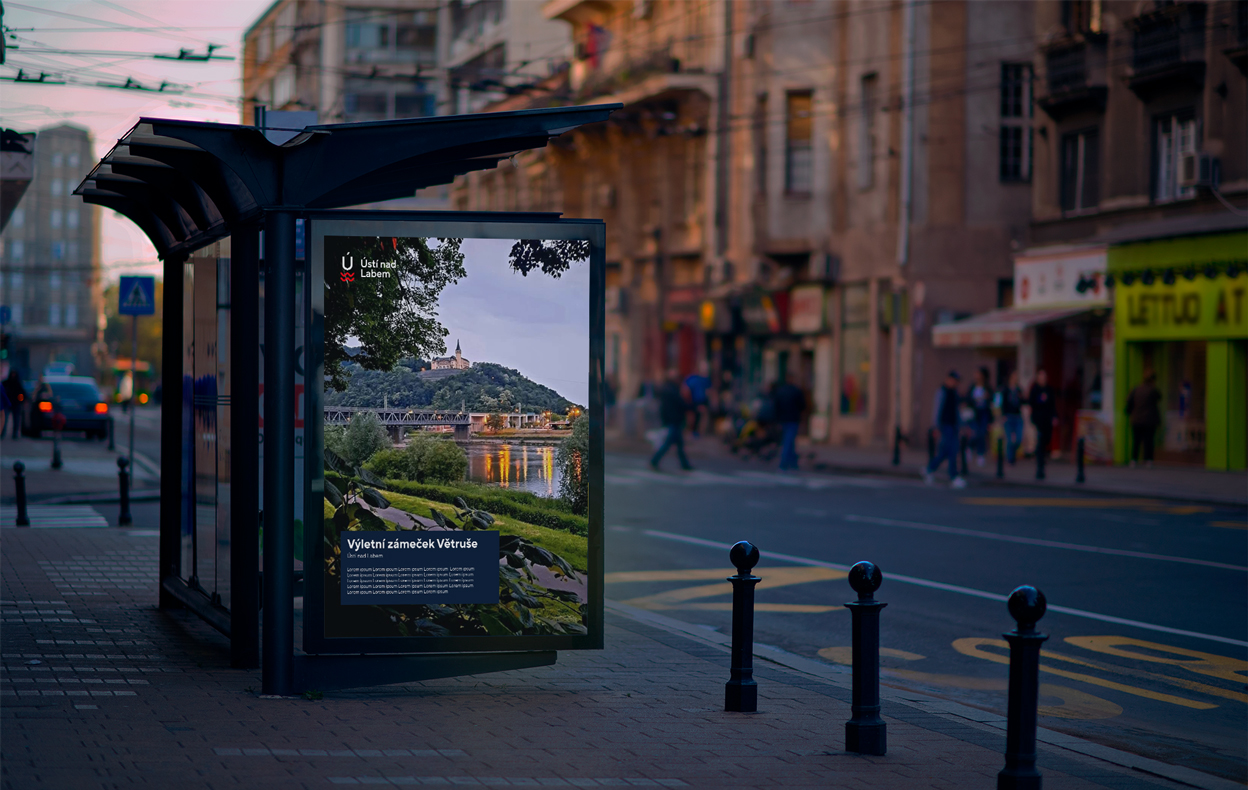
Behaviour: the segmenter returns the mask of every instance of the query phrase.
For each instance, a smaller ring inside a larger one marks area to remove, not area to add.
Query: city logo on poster
[[[393,276],[393,272],[398,266],[397,262],[374,260],[364,258],[359,262],[360,270],[359,275],[361,279],[378,278],[388,278]],[[339,276],[341,280],[348,283],[353,282],[356,276],[354,271],[355,263],[353,256],[343,255],[341,261],[342,271]]]

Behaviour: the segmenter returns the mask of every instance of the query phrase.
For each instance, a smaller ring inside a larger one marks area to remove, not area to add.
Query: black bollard
[[[125,457],[119,457],[116,462],[119,470],[120,510],[118,521],[119,526],[125,526],[133,524],[130,509],[128,461]]]
[[[996,479],[1004,479],[1004,467],[1005,463],[1004,446],[1004,441],[1002,437],[998,437],[997,444],[997,456]]]
[[[880,716],[879,675],[879,618],[881,610],[888,604],[875,601],[874,593],[882,583],[882,573],[872,562],[864,561],[854,564],[849,573],[849,583],[858,594],[858,601],[843,604],[852,612],[852,719],[845,724],[845,751],[869,755],[884,755],[886,751],[886,724]]]
[[[1036,451],[1036,480],[1045,480],[1045,468],[1046,458],[1049,452],[1048,442],[1044,442],[1043,445],[1038,441]]]
[[[895,426],[894,437],[894,442],[892,462],[892,466],[899,466],[901,462],[900,453],[902,438],[901,430],[899,426]]]
[[[751,570],[759,561],[759,550],[746,540],[735,544],[730,551],[730,560],[737,569],[737,574],[727,579],[733,585],[732,637],[730,679],[725,686],[725,710],[735,712],[757,712],[757,685],[752,676],[752,647],[753,633],[754,587],[761,579],[751,574]]]
[[[1036,747],[1039,659],[1041,645],[1048,637],[1036,631],[1035,626],[1046,610],[1046,601],[1042,592],[1031,586],[1023,585],[1014,590],[1008,600],[1008,610],[1017,623],[1016,630],[1003,634],[1010,646],[1008,697],[1007,739],[1005,757],[1005,766],[998,774],[998,790],[1041,790],[1041,774],[1036,768]]]
[[[1085,482],[1085,440],[1083,436],[1077,439],[1076,462],[1076,477],[1075,482],[1080,484]]]
[[[53,453],[51,463],[51,468],[57,470],[61,469],[63,465],[60,447],[61,430],[54,430],[53,437]]]
[[[27,502],[24,471],[25,467],[23,462],[18,461],[13,464],[17,515],[15,525],[19,527],[29,527],[30,523],[27,510]]]

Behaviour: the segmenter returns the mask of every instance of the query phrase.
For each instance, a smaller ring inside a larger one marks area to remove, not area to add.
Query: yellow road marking
[[[698,599],[732,594],[731,584],[725,580],[714,584],[693,586],[626,600],[622,603],[650,610],[667,610],[681,608],[720,610],[730,610],[730,603],[689,603]],[[812,582],[844,579],[848,574],[844,571],[819,567],[798,566],[767,568],[756,588],[761,590]],[[637,577],[641,574],[686,574],[680,578],[687,580],[697,578],[725,578],[735,572],[718,570],[636,572],[624,574],[608,574],[608,581],[638,581],[679,580],[668,576],[658,579]],[[826,612],[842,608],[834,605],[803,605],[758,603],[755,610],[787,612]]]
[[[852,646],[836,646],[822,649],[817,652],[819,656],[839,664],[852,665]],[[926,656],[894,648],[882,647],[878,649],[881,656],[898,658],[908,661],[922,660]]]
[[[1090,650],[1116,656],[1183,667],[1189,671],[1233,682],[1242,685],[1248,678],[1248,661],[1124,637],[1106,636],[1065,637],[1067,643]],[[1179,658],[1151,655],[1143,651],[1123,649],[1124,646],[1133,646],[1145,650],[1185,657]],[[1229,698],[1248,702],[1248,695],[1219,689],[1220,695],[1235,694]]]
[[[1068,687],[1051,684],[1040,684],[1039,689],[1041,701],[1046,697],[1058,697],[1061,701],[1061,705],[1039,705],[1038,715],[1077,720],[1100,720],[1112,718],[1122,714],[1123,709],[1111,701]]]
[[[1188,699],[1123,684],[1089,675],[1062,670],[1042,664],[1039,668],[1044,672],[1142,697],[1200,710],[1217,708],[1218,705]],[[1008,649],[1008,643],[1002,639],[963,638],[954,641],[952,645],[958,652],[969,656],[986,659],[998,663],[1009,664],[1009,656],[982,650],[983,645]],[[1042,656],[1062,660],[1067,657],[1054,655],[1046,651],[1041,651]]]
[[[1228,521],[1213,521],[1208,524],[1214,527],[1245,530],[1248,530],[1248,522]]]

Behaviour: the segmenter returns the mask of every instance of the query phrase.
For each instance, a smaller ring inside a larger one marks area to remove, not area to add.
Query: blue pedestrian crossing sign
[[[155,313],[154,276],[121,276],[120,280],[119,295],[119,315],[151,315]]]

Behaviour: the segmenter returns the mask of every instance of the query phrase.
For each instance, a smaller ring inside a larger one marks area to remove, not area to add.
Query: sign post
[[[129,450],[128,454],[130,474],[133,475],[134,459],[135,406],[134,399],[135,375],[137,371],[137,318],[141,315],[151,315],[155,314],[154,276],[121,276],[119,288],[119,314],[132,316],[132,353],[130,361],[131,394],[129,436]]]

